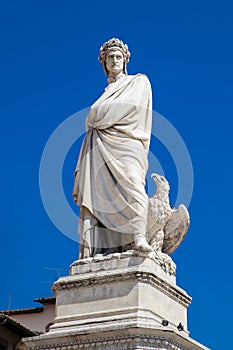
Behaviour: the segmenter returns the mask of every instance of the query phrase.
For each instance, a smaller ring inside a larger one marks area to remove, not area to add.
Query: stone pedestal
[[[24,339],[25,349],[104,349],[109,350],[122,349],[149,349],[198,350],[207,348],[191,339],[187,327],[187,308],[191,301],[187,293],[176,285],[175,277],[167,274],[150,255],[144,255],[133,251],[128,253],[110,255],[106,257],[92,258],[76,261],[71,266],[69,276],[59,278],[53,285],[53,289],[56,295],[56,317],[48,333],[36,337]]]

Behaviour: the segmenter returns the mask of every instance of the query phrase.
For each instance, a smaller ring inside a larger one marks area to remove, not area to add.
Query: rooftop
[[[38,333],[30,330],[18,322],[14,320],[8,316],[0,313],[0,326],[1,326],[13,332],[21,337],[25,337],[37,335]]]
[[[16,315],[25,314],[38,313],[43,312],[43,307],[36,307],[32,308],[27,308],[8,310],[4,310],[0,311],[0,314],[7,315]],[[56,299],[55,296],[48,296],[50,297],[45,297],[34,299],[34,302],[37,302],[42,304],[55,304]]]

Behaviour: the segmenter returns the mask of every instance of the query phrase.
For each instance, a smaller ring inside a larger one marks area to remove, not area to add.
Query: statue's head
[[[106,60],[108,56],[113,54],[114,53],[118,53],[118,57],[122,56],[122,69],[124,74],[127,74],[127,70],[126,68],[127,64],[129,61],[130,53],[127,45],[123,43],[120,39],[116,38],[112,38],[103,44],[100,49],[100,53],[98,59],[102,65],[104,69],[105,74],[109,76],[109,71],[107,67],[107,63]]]

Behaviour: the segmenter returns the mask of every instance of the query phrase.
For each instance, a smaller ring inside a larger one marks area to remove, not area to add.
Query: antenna
[[[61,275],[61,271],[68,271],[68,269],[66,269],[58,267],[44,267],[44,269],[52,271],[57,271],[57,277],[60,277]]]
[[[9,315],[11,305],[12,297],[12,293],[9,295],[8,302],[7,315]]]

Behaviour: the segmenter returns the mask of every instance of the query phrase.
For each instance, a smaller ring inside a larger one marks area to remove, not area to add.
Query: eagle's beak
[[[151,178],[159,180],[158,179],[158,175],[154,173],[151,175]]]

